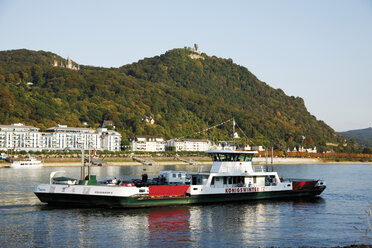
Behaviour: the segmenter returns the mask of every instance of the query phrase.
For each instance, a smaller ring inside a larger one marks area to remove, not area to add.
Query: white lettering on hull
[[[225,189],[225,193],[229,194],[232,193],[241,193],[258,192],[263,192],[265,191],[265,187],[239,187],[237,188],[227,188]]]
[[[113,194],[113,192],[103,191],[94,191],[95,194],[105,194],[110,195],[108,194]]]

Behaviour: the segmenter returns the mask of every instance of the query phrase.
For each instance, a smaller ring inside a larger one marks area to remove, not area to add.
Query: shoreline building
[[[121,149],[121,134],[113,130],[109,130],[106,128],[100,128],[96,131],[98,131],[100,135],[101,147],[102,150],[115,151],[120,151]]]
[[[20,123],[8,125],[0,125],[0,150],[24,150],[28,151],[33,150],[50,150],[73,150],[90,149],[114,151],[120,151],[121,145],[121,136],[117,131],[108,130],[105,128],[100,128],[96,130],[88,128],[68,127],[67,125],[59,125],[49,128],[44,132],[39,132],[39,128],[24,125]]]
[[[287,148],[287,152],[300,152],[313,153],[317,153],[317,149],[316,146],[307,148],[305,148],[302,146],[295,146],[295,148],[294,146],[292,150],[289,146],[288,150]]]
[[[179,151],[200,151],[202,152],[210,149],[211,145],[210,141],[203,139],[170,139],[166,144],[168,150]]]
[[[165,151],[165,143],[166,143],[162,137],[156,136],[135,136],[130,139],[130,150],[133,151],[155,152],[160,152]]]
[[[2,149],[5,148],[5,150],[22,148],[31,150],[39,148],[39,144],[41,134],[38,128],[31,126],[26,126],[21,123],[15,123],[10,125],[0,125],[0,150],[4,150]]]
[[[57,125],[54,127],[48,128],[45,133],[43,133],[41,141],[43,149],[58,150],[70,150],[91,149],[95,149],[100,150],[99,134],[94,130],[89,128],[85,128],[69,127],[66,125]]]

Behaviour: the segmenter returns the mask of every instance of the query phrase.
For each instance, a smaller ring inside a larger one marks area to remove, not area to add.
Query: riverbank
[[[184,157],[180,160],[176,158],[168,158],[160,157],[158,158],[153,158],[147,161],[147,164],[156,166],[177,165],[193,164],[202,165],[212,165],[212,162],[209,157]],[[272,160],[274,165],[280,165],[284,164],[288,165],[305,164],[372,164],[372,162],[344,161],[340,161],[340,162],[325,160],[318,158],[290,158],[276,157]],[[77,158],[44,158],[43,161],[44,167],[77,167],[81,166],[81,160]],[[109,158],[111,159],[99,158],[106,162],[101,166],[136,166],[143,164],[134,160],[130,158]],[[266,164],[266,157],[257,157],[253,159],[253,164],[259,165]],[[8,167],[9,163],[1,162],[0,164],[0,168]],[[267,163],[271,165],[271,158],[267,158]]]

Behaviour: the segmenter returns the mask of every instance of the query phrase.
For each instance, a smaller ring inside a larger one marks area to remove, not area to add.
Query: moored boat
[[[23,160],[13,160],[9,165],[10,168],[41,168],[43,165],[42,161],[38,160],[34,157],[28,157],[27,159]]]
[[[255,151],[215,150],[210,150],[206,152],[212,157],[213,164],[209,173],[177,171],[161,171],[158,177],[148,180],[146,173],[140,179],[118,182],[105,182],[99,183],[94,175],[89,175],[83,180],[75,181],[71,178],[55,178],[51,175],[50,184],[40,184],[35,186],[34,192],[40,201],[50,204],[96,207],[142,207],[221,202],[246,201],[260,199],[310,197],[320,195],[326,186],[323,180],[300,180],[279,178],[277,172],[266,170],[265,166],[259,165],[252,165],[252,161]]]

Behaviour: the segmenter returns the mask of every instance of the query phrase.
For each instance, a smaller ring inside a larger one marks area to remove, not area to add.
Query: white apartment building
[[[10,149],[19,150],[70,150],[93,149],[99,150],[120,151],[121,139],[121,135],[117,132],[113,131],[109,131],[105,128],[98,129],[97,131],[89,128],[81,128],[69,127],[65,125],[59,125],[47,129],[46,132],[39,132],[38,128],[17,123],[18,124],[6,125],[0,125],[0,150],[6,150]]]
[[[40,137],[39,128],[31,126],[26,126],[20,123],[16,123],[9,125],[0,125],[0,149],[2,150],[23,148],[33,150],[31,149],[36,149],[39,147],[39,143]]]
[[[100,134],[101,148],[102,150],[115,151],[120,151],[121,145],[121,137],[120,133],[117,132],[112,130],[107,130],[107,128],[99,128],[98,131]]]
[[[158,152],[165,151],[165,142],[163,138],[162,137],[152,136],[136,136],[130,139],[130,147],[131,151],[137,151],[154,152]]]
[[[209,149],[210,149],[211,144],[208,140],[200,139],[172,139],[167,142],[167,146],[177,152],[178,151],[205,151]]]
[[[57,126],[49,128],[43,134],[41,139],[42,147],[43,149],[56,150],[71,150],[92,149],[101,150],[100,134],[96,131],[89,128],[85,128],[69,127],[66,125],[57,125]]]

